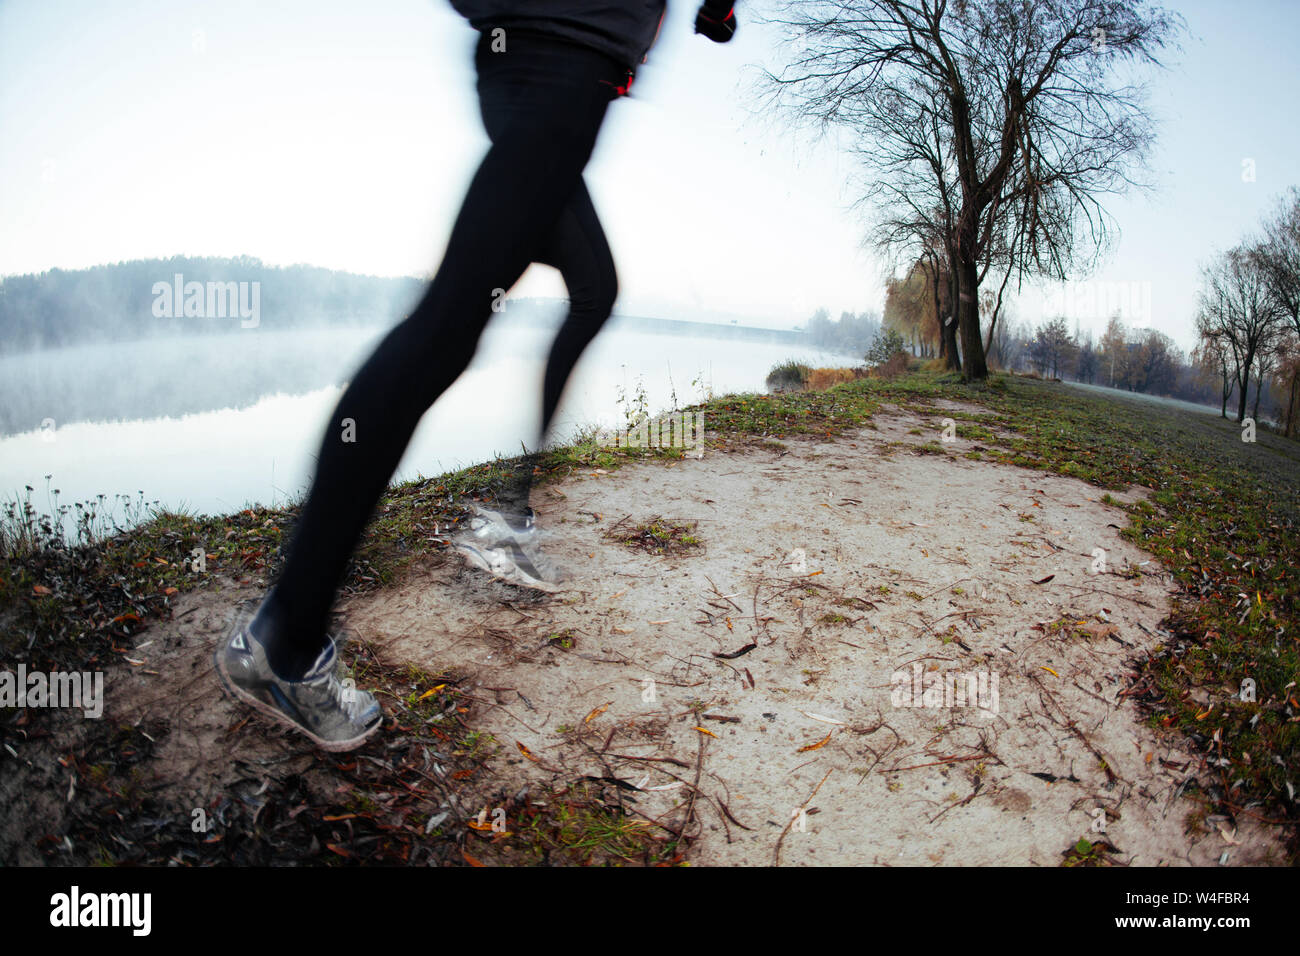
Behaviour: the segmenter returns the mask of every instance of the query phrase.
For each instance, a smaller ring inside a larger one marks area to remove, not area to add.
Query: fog
[[[57,505],[121,495],[200,513],[226,513],[254,504],[281,505],[306,490],[327,418],[344,384],[388,326],[244,331],[46,350],[0,358],[0,405],[9,434],[0,439],[0,495],[10,501],[32,487],[31,505],[50,514]],[[708,392],[761,391],[770,366],[791,357],[816,365],[854,365],[855,358],[781,343],[647,333],[616,317],[584,355],[571,380],[551,433],[551,441],[568,439],[579,427],[621,425],[626,410],[619,397],[633,400],[641,388],[651,412],[698,400]],[[549,315],[497,316],[489,327],[471,366],[423,420],[397,471],[397,479],[432,475],[501,455],[512,455],[535,443],[544,360],[557,310]]]

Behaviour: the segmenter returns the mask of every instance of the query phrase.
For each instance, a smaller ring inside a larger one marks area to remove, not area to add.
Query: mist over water
[[[9,433],[0,439],[0,499],[22,498],[32,485],[32,506],[50,514],[57,505],[121,494],[199,513],[228,513],[253,504],[275,505],[299,498],[308,487],[327,420],[345,383],[386,330],[384,326],[339,329],[247,332],[51,350],[0,358],[0,425]],[[625,422],[621,394],[631,401],[642,387],[651,413],[679,405],[699,401],[711,386],[714,393],[764,391],[763,379],[772,365],[791,357],[816,365],[855,365],[855,358],[786,345],[698,336],[674,336],[623,329],[616,319],[586,351],[571,380],[551,432],[550,441],[564,441],[586,425],[615,426]],[[513,455],[535,443],[545,358],[552,333],[546,325],[498,320],[489,326],[470,367],[421,422],[393,480],[433,475],[502,455]],[[365,423],[358,423],[357,441],[365,443]]]

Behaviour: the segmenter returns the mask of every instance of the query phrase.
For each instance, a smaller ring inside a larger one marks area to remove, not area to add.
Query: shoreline
[[[1168,618],[1144,626],[1168,634],[1146,658],[1134,660],[1141,707],[1201,759],[1197,737],[1216,733],[1229,753],[1255,754],[1238,772],[1246,782],[1230,799],[1243,816],[1275,820],[1285,817],[1284,791],[1274,782],[1274,752],[1293,769],[1300,763],[1272,671],[1248,670],[1259,685],[1257,729],[1247,733],[1244,705],[1204,710],[1203,698],[1179,696],[1198,685],[1177,666],[1193,659],[1221,683],[1239,683],[1243,661],[1265,645],[1261,623],[1274,617],[1294,632],[1295,585],[1284,572],[1300,558],[1294,534],[1285,534],[1300,477],[1297,445],[1261,431],[1262,456],[1243,469],[1234,423],[1181,419],[1168,410],[1129,409],[1101,398],[1066,396],[1058,386],[999,376],[982,388],[969,388],[942,376],[914,374],[892,383],[869,379],[817,393],[722,395],[702,404],[708,431],[704,461],[689,461],[679,448],[626,454],[579,443],[546,451],[539,492],[628,487],[618,474],[629,466],[648,476],[696,475],[711,488],[710,458],[765,455],[775,462],[804,447],[832,455],[848,433],[870,436],[885,457],[903,455],[902,471],[931,462],[980,469],[980,462],[1015,466],[1031,483],[1033,471],[1084,480],[1100,490],[1138,482],[1147,496],[1124,505],[1108,491],[1098,499],[1129,514],[1122,536],[1157,558],[1180,594]],[[3,660],[49,670],[106,666],[111,680],[148,681],[157,648],[139,649],[154,629],[174,634],[198,607],[209,618],[234,595],[262,587],[276,572],[279,546],[291,529],[294,506],[217,516],[160,515],[142,527],[83,549],[56,549],[3,559]],[[400,594],[441,593],[417,582],[432,570],[467,582],[460,571],[432,559],[443,531],[462,513],[457,501],[493,495],[507,458],[389,487],[349,572],[343,602],[357,620],[372,620]],[[362,641],[349,663],[393,676],[405,665]],[[119,721],[98,721],[99,731],[43,713],[31,716],[90,744]],[[1236,524],[1278,528],[1252,539],[1204,533],[1231,513]],[[1243,575],[1261,598],[1241,622],[1230,597]],[[498,750],[474,757],[474,776],[490,780],[507,771]],[[0,737],[19,754],[29,745],[14,733],[14,712],[1,711]],[[1206,645],[1206,629],[1235,637],[1238,651]],[[955,421],[960,451],[941,442],[941,421]],[[1197,588],[1202,572],[1222,581],[1217,593]],[[905,587],[922,596],[945,581]],[[853,475],[820,465],[808,475]],[[1082,450],[1100,441],[1107,455],[1083,455]],[[191,567],[196,548],[206,563],[201,573]],[[920,416],[915,425],[902,429],[900,416]],[[560,513],[579,506],[553,498]]]

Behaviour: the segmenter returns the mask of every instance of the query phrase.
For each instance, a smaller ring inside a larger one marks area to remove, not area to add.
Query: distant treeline
[[[424,281],[413,277],[389,278],[361,275],[305,265],[269,266],[254,258],[176,257],[166,259],[136,260],[77,270],[54,269],[35,275],[12,276],[0,280],[0,351],[9,353],[109,341],[124,341],[171,335],[215,332],[245,326],[272,329],[350,325],[390,321],[414,305],[424,288]],[[255,305],[256,321],[248,318]]]
[[[827,310],[823,308],[818,310],[808,322],[804,331],[809,343],[813,346],[827,350],[862,355],[869,349],[881,329],[881,318],[877,315],[866,312],[858,314],[843,311],[838,321],[832,321]]]

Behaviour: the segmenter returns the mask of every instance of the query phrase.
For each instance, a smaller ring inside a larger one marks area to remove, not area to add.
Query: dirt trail
[[[930,455],[887,444],[934,442],[935,425],[889,408],[869,428],[837,441],[708,453],[701,461],[633,463],[612,474],[585,473],[544,491],[536,504],[553,536],[548,549],[580,582],[567,594],[537,602],[449,561],[428,569],[395,590],[357,600],[348,608],[350,625],[397,657],[431,668],[467,669],[496,703],[478,721],[502,743],[507,788],[527,781],[557,784],[585,774],[618,778],[641,788],[634,806],[651,817],[680,822],[696,781],[693,861],[702,864],[769,864],[837,864],[1055,864],[1080,837],[1112,843],[1122,861],[1146,865],[1259,863],[1282,856],[1267,832],[1221,830],[1213,819],[1192,836],[1183,831],[1192,802],[1175,798],[1199,760],[1140,723],[1136,706],[1119,696],[1131,679],[1124,662],[1153,646],[1172,591],[1163,568],[1117,533],[1126,518],[1084,482],[961,457],[974,443],[957,438]],[[695,525],[701,546],[670,557],[634,552],[604,534],[654,517]]]
[[[832,442],[757,443],[678,462],[635,461],[614,472],[578,474],[540,490],[536,500],[550,553],[575,577],[574,588],[543,597],[493,581],[446,552],[434,553],[399,586],[353,598],[345,609],[349,626],[391,662],[469,676],[460,686],[479,699],[472,721],[501,745],[485,782],[493,793],[566,785],[586,775],[625,782],[620,794],[638,811],[693,836],[688,859],[707,865],[912,864],[1056,864],[1081,837],[1115,846],[1119,862],[1140,865],[1260,864],[1286,859],[1274,832],[1262,827],[1188,818],[1198,804],[1177,797],[1202,760],[1180,749],[1178,735],[1148,729],[1124,691],[1133,681],[1126,663],[1156,645],[1172,591],[1162,567],[1118,534],[1127,518],[1084,482],[964,457],[975,442],[936,443],[936,423],[888,406],[865,428]],[[210,657],[236,601],[258,595],[246,585],[181,595],[174,619],[144,631],[132,656],[142,665],[108,674],[105,718],[159,731],[149,790],[170,807],[259,806],[267,785],[346,790],[314,749],[219,695]],[[44,795],[0,832],[14,862],[39,862],[26,831],[51,832],[82,786],[50,753],[23,786]],[[669,556],[636,551],[607,536],[657,517],[692,526],[700,545]],[[402,741],[380,740],[373,751],[382,756]],[[982,415],[982,408],[940,402],[946,407]]]

